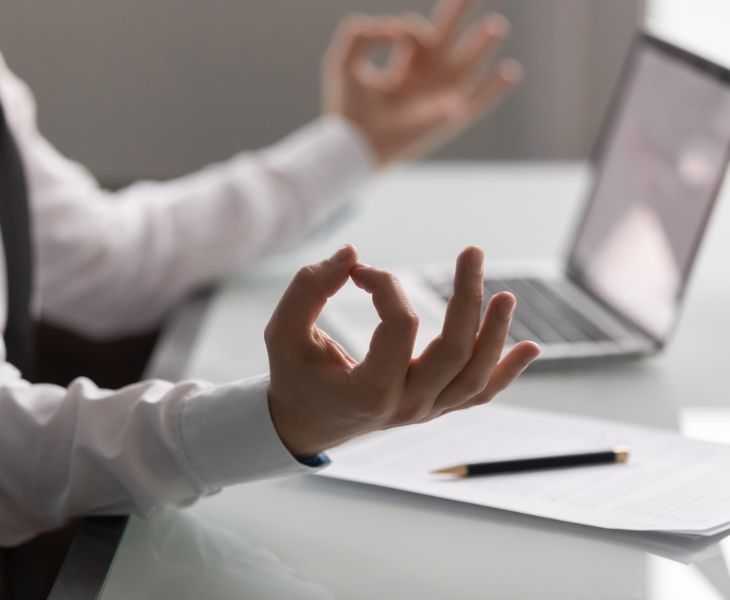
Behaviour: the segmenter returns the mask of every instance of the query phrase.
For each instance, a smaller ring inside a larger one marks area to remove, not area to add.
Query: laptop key
[[[522,323],[515,314],[512,321],[509,334],[512,339],[516,342],[529,340],[534,341],[544,341],[537,335]]]
[[[482,310],[483,315],[490,297],[500,291],[509,291],[517,297],[518,304],[510,331],[509,343],[514,343],[525,340],[532,340],[545,343],[558,343],[605,340],[610,338],[606,334],[575,310],[557,293],[541,280],[528,278],[522,279],[513,278],[503,279],[485,278],[485,300]],[[453,292],[451,279],[440,281],[431,281],[431,286],[445,301],[449,300]]]
[[[578,316],[573,310],[553,294],[540,289],[533,285],[533,281],[528,279],[522,279],[512,281],[512,286],[518,296],[530,305],[530,310],[544,318],[567,342],[579,342],[593,339],[579,325],[576,321]]]
[[[578,327],[583,331],[588,339],[594,341],[603,341],[612,339],[612,337],[591,321],[576,310],[545,282],[537,279],[532,279],[528,281],[532,286],[561,305],[567,316]]]
[[[514,285],[514,280],[500,280],[490,279],[485,281],[485,291],[490,296],[499,291],[505,290],[514,294],[517,298],[518,302],[514,317],[514,321],[518,322],[528,330],[533,333],[531,337],[524,338],[547,343],[562,343],[566,341],[563,335],[553,327],[549,321],[539,314],[528,300],[522,297]]]

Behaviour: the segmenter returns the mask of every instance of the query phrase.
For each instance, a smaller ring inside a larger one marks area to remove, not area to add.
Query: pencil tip
[[[451,475],[463,477],[467,474],[467,467],[464,465],[455,466],[431,471],[432,474],[445,475]]]

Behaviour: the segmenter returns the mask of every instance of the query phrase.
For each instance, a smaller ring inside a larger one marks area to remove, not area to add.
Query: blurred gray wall
[[[7,0],[0,9],[0,47],[11,67],[31,84],[38,98],[41,129],[62,151],[86,163],[103,181],[122,182],[139,177],[169,177],[244,149],[268,144],[318,114],[318,62],[338,19],[352,10],[372,13],[430,9],[431,1],[341,0],[268,0],[256,2],[241,0],[53,0]],[[443,151],[438,157],[458,159],[560,159],[584,157],[588,153],[633,32],[642,15],[641,0],[495,0],[479,7],[502,11],[513,22],[513,34],[505,50],[524,62],[527,81],[498,112]]]

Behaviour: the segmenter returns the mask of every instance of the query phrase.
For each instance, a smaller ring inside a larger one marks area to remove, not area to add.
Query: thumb
[[[284,335],[291,339],[307,335],[321,312],[328,298],[335,294],[348,280],[350,272],[357,261],[357,251],[352,245],[345,245],[331,257],[315,264],[302,267],[297,273],[283,295],[271,319],[267,331],[270,336]]]

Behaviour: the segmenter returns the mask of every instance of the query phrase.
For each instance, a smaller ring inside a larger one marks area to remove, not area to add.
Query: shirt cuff
[[[345,118],[334,115],[325,115],[292,133],[263,152],[264,163],[274,171],[285,173],[290,180],[296,183],[306,204],[303,208],[312,222],[322,221],[344,202],[352,190],[366,181],[375,170],[376,161],[368,142],[358,128]]]
[[[310,473],[328,464],[329,459],[314,463],[298,461],[284,445],[277,433],[270,415],[268,401],[269,376],[260,376],[239,382],[205,389],[187,398],[181,414],[181,436],[186,457],[196,478],[211,492],[224,486],[247,481],[303,473]]]
[[[317,469],[328,465],[331,463],[331,459],[323,451],[315,455],[307,457],[302,457],[300,456],[295,458],[301,463],[306,466]]]

